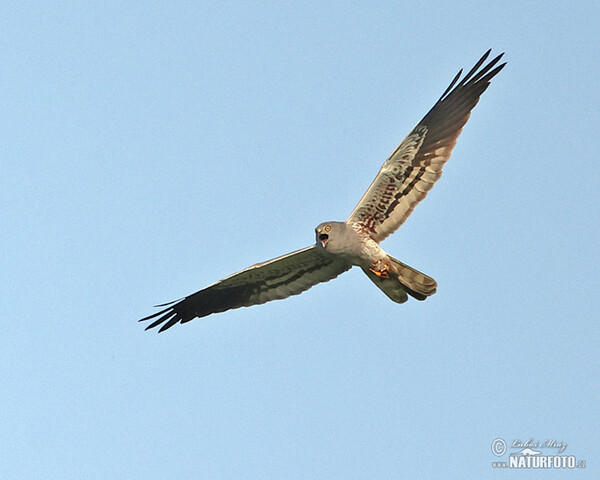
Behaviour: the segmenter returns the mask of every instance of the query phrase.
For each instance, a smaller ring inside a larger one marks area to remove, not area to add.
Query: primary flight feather
[[[461,79],[461,69],[434,106],[408,135],[385,162],[369,188],[345,222],[324,222],[315,228],[316,244],[271,260],[251,266],[178,301],[162,305],[166,308],[139,321],[155,319],[146,329],[160,326],[160,333],[178,323],[185,323],[193,319],[239,307],[255,305],[301,293],[315,285],[332,279],[356,265],[394,302],[403,303],[411,296],[421,301],[436,292],[437,284],[434,279],[404,264],[382,250],[379,243],[398,228],[404,222],[441,176],[443,166],[450,156],[457,139],[471,112],[493,77],[504,67],[505,63],[498,65],[503,53],[484,65],[492,51],[488,50],[469,72]]]

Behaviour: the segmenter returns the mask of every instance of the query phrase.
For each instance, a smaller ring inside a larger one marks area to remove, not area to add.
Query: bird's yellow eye
[[[328,225],[326,225],[324,230],[326,231],[324,232],[329,232],[331,229],[332,228]]]

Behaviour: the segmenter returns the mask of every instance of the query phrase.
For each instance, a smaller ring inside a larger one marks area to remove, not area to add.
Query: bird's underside
[[[146,329],[160,326],[159,331],[163,331],[178,323],[185,323],[193,319],[239,307],[255,305],[301,293],[315,285],[332,279],[356,265],[394,302],[403,303],[411,296],[421,301],[436,292],[437,285],[434,279],[400,262],[382,250],[379,243],[400,226],[441,176],[443,166],[448,159],[460,133],[472,110],[492,79],[506,64],[499,64],[501,54],[484,65],[490,53],[490,49],[462,79],[460,71],[434,106],[408,135],[385,162],[369,188],[345,222],[324,222],[316,228],[316,244],[311,246],[247,268],[180,300],[162,306],[166,308],[139,321],[153,320]]]

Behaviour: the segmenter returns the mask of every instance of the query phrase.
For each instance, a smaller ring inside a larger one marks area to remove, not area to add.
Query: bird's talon
[[[379,277],[385,279],[389,279],[388,268],[387,266],[383,266],[385,267],[381,270],[370,269],[373,273]]]

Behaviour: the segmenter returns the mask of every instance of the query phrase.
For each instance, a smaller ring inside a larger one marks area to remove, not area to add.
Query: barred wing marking
[[[286,298],[292,295],[299,294],[317,284],[331,280],[351,267],[350,263],[325,254],[313,245],[268,261],[251,266],[180,300],[159,306],[169,306],[165,309],[140,320],[144,321],[159,317],[145,329],[147,330],[162,325],[159,331],[163,331],[178,323],[185,323],[197,317],[201,317],[235,308],[260,304],[273,300]]]
[[[458,137],[480,97],[490,84],[490,80],[503,68],[505,63],[493,68],[504,54],[497,56],[478,72],[492,50],[488,51],[459,83],[462,69],[456,76],[435,105],[403,141],[386,161],[371,185],[349,217],[347,223],[355,225],[357,229],[369,234],[375,241],[380,242],[397,229],[410,215],[415,207],[427,194],[442,174],[442,168],[450,156]]]

